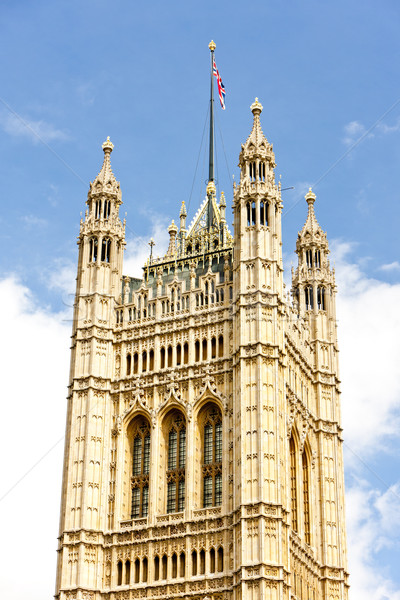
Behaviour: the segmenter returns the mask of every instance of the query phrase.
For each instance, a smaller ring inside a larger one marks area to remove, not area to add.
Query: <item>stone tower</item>
[[[189,227],[184,201],[179,212],[179,228],[173,221],[168,229],[170,241],[165,257],[147,259],[141,280],[123,275],[124,226],[118,216],[122,193],[110,167],[111,141],[104,142],[104,164],[88,193],[88,209],[80,230],[77,287],[74,318],[56,593],[58,600],[129,600],[137,598],[182,600],[348,600],[344,512],[344,494],[335,307],[335,279],[328,260],[328,242],[314,215],[315,194],[307,193],[308,217],[296,243],[299,264],[292,276],[292,300],[283,283],[280,186],[274,182],[275,155],[259,124],[262,105],[256,100],[252,106],[253,128],[239,155],[240,181],[233,194],[234,236],[227,227],[225,194],[217,198],[215,182],[210,178],[204,200]]]

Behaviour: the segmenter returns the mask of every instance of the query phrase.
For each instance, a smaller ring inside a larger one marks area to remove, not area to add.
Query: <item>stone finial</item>
[[[309,206],[314,204],[316,197],[316,196],[312,191],[311,187],[310,187],[308,192],[305,197],[306,200]]]
[[[169,245],[167,252],[167,256],[174,256],[176,253],[176,237],[178,230],[178,228],[174,222],[174,220],[172,220],[171,224],[168,228],[168,232],[170,236],[170,240]]]
[[[114,147],[114,146],[110,140],[110,139],[109,135],[106,140],[102,145],[102,148],[105,153],[111,153]]]
[[[263,107],[259,101],[257,97],[256,97],[254,102],[250,107],[253,114],[254,115],[260,115],[263,109]]]

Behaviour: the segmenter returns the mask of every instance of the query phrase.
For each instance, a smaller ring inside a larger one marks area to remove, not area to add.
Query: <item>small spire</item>
[[[169,245],[167,252],[167,256],[174,256],[176,253],[176,237],[178,230],[178,228],[174,222],[174,220],[172,220],[171,224],[168,228],[168,232],[170,236],[170,240]]]
[[[182,217],[186,217],[187,215],[185,204],[185,203],[183,200],[182,202],[180,214],[179,216],[182,218]]]

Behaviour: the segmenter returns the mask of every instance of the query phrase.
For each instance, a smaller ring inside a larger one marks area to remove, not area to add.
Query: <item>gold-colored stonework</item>
[[[275,182],[275,155],[260,126],[261,103],[252,103],[253,127],[239,154],[240,178],[233,195],[233,234],[227,226],[225,194],[217,195],[213,184],[188,229],[184,202],[177,221],[169,226],[170,244],[164,257],[153,257],[153,240],[141,280],[122,273],[126,225],[120,220],[121,190],[110,165],[111,142],[106,139],[102,169],[89,188],[86,214],[80,225],[77,287],[74,309],[66,442],[58,555],[56,598],[60,600],[130,600],[135,598],[201,600],[348,600],[343,468],[334,272],[329,263],[329,243],[314,214],[315,194],[307,193],[308,213],[295,245],[299,263],[293,273],[290,294],[283,281],[281,221],[282,209],[280,185]]]

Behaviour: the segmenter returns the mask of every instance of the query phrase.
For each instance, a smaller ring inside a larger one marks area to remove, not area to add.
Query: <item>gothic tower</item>
[[[204,200],[189,226],[184,201],[177,222],[168,227],[170,242],[165,257],[153,257],[153,245],[141,279],[123,276],[124,226],[118,216],[122,193],[110,167],[111,141],[104,142],[104,165],[88,192],[88,209],[80,228],[77,286],[74,314],[56,593],[58,600],[132,600],[136,598],[188,600],[348,600],[344,511],[344,494],[335,307],[335,279],[328,260],[328,242],[314,215],[315,194],[307,193],[308,217],[296,243],[299,264],[292,276],[292,301],[283,283],[280,185],[275,183],[275,155],[259,124],[262,107],[257,98],[251,107],[254,126],[239,155],[240,180],[233,193],[234,235],[227,226],[225,194],[217,196],[212,167]]]

